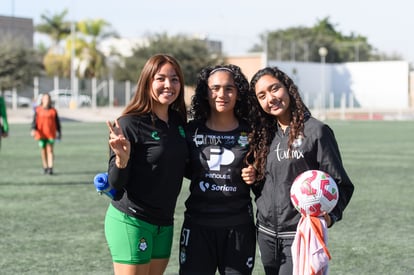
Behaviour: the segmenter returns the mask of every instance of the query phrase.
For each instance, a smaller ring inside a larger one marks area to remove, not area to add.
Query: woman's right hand
[[[251,184],[255,183],[256,177],[256,171],[252,164],[242,169],[241,174],[242,178],[246,183],[250,185]]]
[[[107,125],[109,129],[110,133],[109,138],[109,144],[116,156],[116,160],[115,162],[117,167],[121,169],[125,168],[127,165],[129,160],[130,152],[130,142],[127,140],[123,134],[122,130],[119,125],[117,120],[116,119],[113,125],[110,121],[107,121]]]

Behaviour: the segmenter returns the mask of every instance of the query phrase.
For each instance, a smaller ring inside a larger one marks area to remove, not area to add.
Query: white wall
[[[350,88],[354,93],[356,101],[363,107],[382,108],[407,108],[409,105],[408,89],[409,71],[409,62],[395,61],[393,62],[373,62],[351,63],[346,63],[342,65],[346,71],[350,72],[349,83]]]
[[[324,89],[326,94],[325,106],[328,107],[333,103],[335,108],[339,108],[342,96],[346,101],[346,107],[356,107],[382,109],[409,108],[409,63],[404,61],[360,62],[337,64],[308,63],[294,62],[287,62],[269,61],[268,66],[277,66],[294,79],[300,90],[306,104],[311,108],[319,107]]]

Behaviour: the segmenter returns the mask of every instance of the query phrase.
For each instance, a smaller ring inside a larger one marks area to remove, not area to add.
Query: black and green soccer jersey
[[[206,127],[204,122],[200,121],[191,121],[187,127],[186,132],[186,137],[190,150],[190,162],[189,172],[186,176],[191,179],[190,190],[190,197],[185,201],[186,209],[185,216],[187,220],[201,225],[218,226],[231,226],[248,223],[252,221],[252,208],[250,192],[250,186],[245,183],[241,177],[241,170],[244,166],[243,159],[249,147],[247,136],[249,132],[248,126],[244,123],[240,123],[239,127],[231,131],[225,132],[214,131]]]
[[[184,126],[184,121],[175,111],[170,111],[168,124],[151,114],[139,116],[135,115],[128,115],[120,117],[118,121],[124,135],[131,142],[131,152],[128,164],[125,169],[118,169],[115,164],[115,155],[111,150],[108,171],[108,179],[111,186],[118,190],[118,196],[111,202],[118,210],[152,224],[164,226],[173,224],[173,216],[178,195],[181,189],[184,172],[188,154],[188,150],[185,139]]]

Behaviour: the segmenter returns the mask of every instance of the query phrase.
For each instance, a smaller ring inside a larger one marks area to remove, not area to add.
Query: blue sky
[[[344,1],[322,0],[290,0],[286,1],[274,0],[211,0],[207,1],[187,0],[153,0],[149,1],[131,0],[82,0],[43,0],[39,1],[27,0],[1,0],[0,15],[23,17],[33,18],[35,24],[40,23],[40,15],[47,12],[54,14],[61,12],[66,7],[69,11],[68,19],[80,20],[102,18],[111,23],[113,28],[124,37],[139,37],[146,34],[165,32],[172,34],[179,33],[193,35],[200,35],[223,42],[224,50],[227,54],[238,54],[246,52],[252,45],[259,42],[259,35],[267,31],[299,26],[311,27],[319,20],[329,16],[331,23],[335,24],[337,30],[346,35],[353,33],[367,37],[369,43],[382,52],[390,54],[397,53],[403,56],[407,61],[414,63],[414,21],[413,17],[414,1],[408,0],[350,0]],[[34,41],[43,41],[44,37],[36,36]]]

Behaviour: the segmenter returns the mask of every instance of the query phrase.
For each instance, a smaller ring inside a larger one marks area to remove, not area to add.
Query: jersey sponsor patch
[[[234,161],[235,157],[233,152],[232,151],[225,148],[210,148],[210,157],[207,161],[210,171],[220,171],[221,164],[222,165],[229,165]]]
[[[205,192],[209,191],[218,192],[237,192],[237,187],[235,186],[221,185],[213,184],[207,183],[209,182],[200,181],[199,186],[201,191]]]

